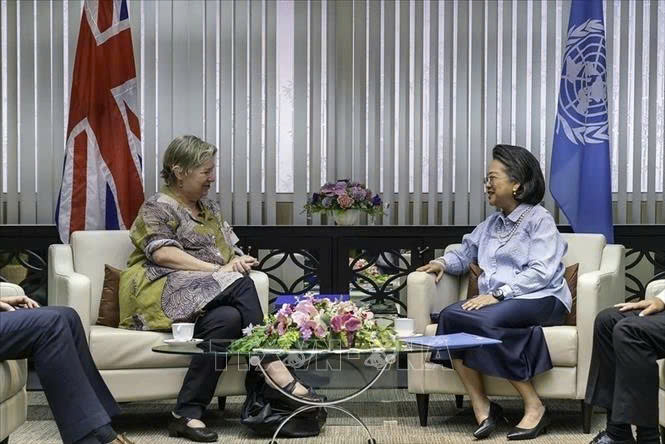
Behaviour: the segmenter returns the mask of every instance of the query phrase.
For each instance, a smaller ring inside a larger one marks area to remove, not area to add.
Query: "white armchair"
[[[539,395],[544,398],[569,399],[582,400],[583,427],[585,434],[590,432],[591,407],[583,403],[585,394],[592,347],[593,327],[596,315],[603,309],[624,300],[625,276],[624,247],[620,245],[607,245],[604,236],[591,234],[562,234],[568,244],[568,251],[563,261],[566,266],[579,263],[577,290],[577,326],[563,326],[547,327],[543,329],[553,363],[554,368],[534,378],[533,383]],[[435,284],[433,275],[415,271],[409,275],[407,283],[408,316],[415,319],[417,333],[434,336],[437,325],[431,323],[430,313],[437,313],[450,304],[466,298],[468,276],[454,276],[445,274],[439,283]],[[456,395],[458,407],[461,404],[465,390],[455,371],[429,362],[429,355],[412,353],[409,357],[408,390],[416,395],[421,425],[426,427],[429,395],[433,393]],[[484,381],[488,395],[503,396],[517,396],[516,392],[506,380],[485,376]],[[446,250],[456,249],[459,245],[450,245]]]
[[[147,331],[135,331],[96,325],[104,277],[104,264],[125,269],[128,257],[134,248],[126,231],[82,231],[72,233],[70,245],[51,245],[49,249],[49,266],[48,285],[49,305],[61,305],[73,307],[81,318],[86,331],[92,356],[103,378],[117,401],[137,401],[175,398],[179,391],[190,361],[187,356],[151,352],[152,347],[163,343],[163,339],[170,338],[170,333]],[[240,395],[245,393],[244,382],[245,376],[244,365],[235,365],[232,359],[220,378],[216,392],[222,409],[226,395]],[[268,278],[264,273],[251,272],[250,276],[254,280],[264,313],[267,309],[268,299]]]
[[[0,444],[7,444],[9,435],[26,421],[27,413],[27,394],[26,390],[27,374],[27,360],[11,360],[9,361],[0,361]],[[16,296],[24,294],[23,289],[17,285],[6,283],[0,283],[0,296]]]

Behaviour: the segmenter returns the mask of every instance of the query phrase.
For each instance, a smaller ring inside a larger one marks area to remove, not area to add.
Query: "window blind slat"
[[[469,187],[470,191],[469,222],[474,225],[480,223],[484,218],[484,210],[485,200],[481,178],[484,173],[484,156],[485,148],[482,144],[482,129],[486,114],[483,107],[483,88],[473,86],[483,84],[482,70],[472,68],[483,66],[484,43],[483,39],[484,6],[483,2],[470,2],[469,7],[469,52],[468,58],[470,68],[468,72],[469,98],[468,118],[469,168]]]
[[[453,65],[451,62],[453,59],[453,39],[442,37],[449,35],[450,32],[454,30],[453,26],[454,20],[453,2],[445,1],[443,4],[443,27],[441,32],[443,43],[443,49],[441,63],[443,72],[442,85],[442,105],[438,108],[442,110],[442,136],[443,140],[442,153],[442,194],[441,219],[443,225],[453,224],[453,188],[452,183],[453,173],[453,131],[452,114],[451,110],[454,105],[453,98]]]
[[[234,2],[220,1],[218,23],[220,24],[219,31],[220,44],[218,56],[219,60],[220,82],[219,86],[220,96],[218,161],[219,161],[218,187],[219,191],[218,200],[225,218],[231,223],[235,223],[234,216],[233,193],[233,159],[234,85],[233,73],[235,64],[234,59]]]
[[[618,171],[618,188],[617,201],[618,219],[614,223],[627,223],[626,215],[627,201],[627,177],[628,173],[627,150],[628,144],[627,119],[620,118],[616,124],[619,128]],[[628,17],[628,2],[619,2],[619,10],[615,17],[621,20],[618,23],[615,21],[617,28],[615,32],[621,36],[620,41],[620,66],[624,67],[628,67],[628,30],[625,23],[620,19]],[[621,90],[628,90],[628,69],[621,69],[618,88]],[[627,94],[621,94],[619,109],[623,110],[627,110],[628,100]]]
[[[276,224],[276,119],[276,99],[277,95],[276,86],[277,69],[276,68],[276,2],[269,0],[263,2],[266,20],[266,40],[265,59],[266,67],[265,74],[266,78],[265,93],[265,104],[266,110],[265,119],[265,161],[266,169],[265,186],[266,220],[266,224]]]
[[[375,193],[379,192],[381,165],[380,149],[381,133],[381,18],[381,2],[371,0],[368,4],[369,12],[369,27],[367,39],[369,43],[368,50],[368,77],[367,81],[368,89],[368,99],[367,148],[367,157],[368,171],[367,186]]]
[[[366,123],[367,116],[366,103],[366,69],[367,51],[366,36],[367,2],[363,0],[354,0],[353,5],[353,110],[352,170],[351,178],[357,182],[366,183],[365,171],[366,167]]]
[[[645,31],[643,35],[644,43],[648,49],[647,63],[644,67],[644,71],[647,73],[646,80],[648,84],[648,95],[646,95],[648,119],[645,123],[647,128],[647,139],[644,145],[648,155],[647,160],[648,172],[647,195],[647,212],[646,223],[652,224],[656,224],[656,157],[657,145],[656,128],[657,112],[656,105],[658,96],[657,93],[657,52],[658,42],[657,38],[650,38],[653,34],[657,37],[658,33],[657,28],[657,1],[650,0],[645,4],[644,13],[644,27]]]
[[[250,5],[250,70],[250,126],[249,130],[250,136],[249,151],[249,223],[259,226],[262,222],[262,198],[261,194],[263,171],[264,167],[262,162],[263,156],[262,123],[263,117],[263,97],[262,93],[263,71],[263,59],[262,55],[263,45],[263,6],[261,1],[252,1]]]
[[[642,59],[643,43],[640,32],[638,36],[633,33],[634,48],[631,63],[633,75],[633,124],[632,128],[633,150],[633,165],[638,167],[632,169],[633,173],[631,204],[631,222],[638,224],[641,218],[641,214],[642,150],[643,143],[642,139],[643,111],[642,105],[643,99],[642,93],[643,87],[643,83],[641,63]],[[631,24],[634,30],[642,28],[642,20],[643,2],[631,2],[634,8]]]
[[[234,62],[233,111],[234,115],[233,130],[233,175],[234,179],[233,190],[233,222],[237,224],[247,224],[247,150],[248,110],[247,101],[248,83],[247,79],[248,69],[247,51],[248,47],[248,0],[239,0],[234,3],[234,37],[233,56]]]
[[[383,63],[384,71],[383,87],[384,91],[383,128],[383,201],[390,205],[388,212],[383,218],[383,224],[390,224],[395,218],[394,198],[395,168],[394,156],[395,150],[396,105],[395,100],[395,72],[396,68],[395,57],[397,35],[396,30],[396,4],[391,1],[383,1],[384,13],[384,59]]]
[[[413,224],[423,224],[422,213],[423,173],[423,116],[424,112],[423,105],[423,73],[424,9],[422,2],[415,2],[414,9],[415,16],[414,27],[414,51],[413,108],[414,106],[413,114],[414,118],[413,123],[414,143],[413,168]]]
[[[311,0],[310,5],[310,50],[309,57],[310,83],[309,121],[310,161],[310,174],[309,187],[310,193],[317,192],[322,184],[321,176],[322,144],[322,102],[321,104],[322,80],[321,76],[322,68],[322,47],[321,30],[322,16],[321,9],[322,5],[320,0]],[[312,216],[312,222],[316,225],[321,225],[321,215],[318,213]]]
[[[18,102],[21,94],[18,90],[18,52],[17,43],[21,40],[17,39],[17,2],[5,2],[6,20],[2,27],[6,33],[7,51],[4,63],[6,75],[6,101],[7,105],[6,112],[7,123],[6,132],[6,143],[4,147],[7,165],[6,174],[6,181],[7,187],[5,196],[6,210],[6,222],[12,224],[19,223],[18,188],[18,147],[20,143],[18,138],[19,110]]]
[[[307,197],[307,175],[306,177],[308,148],[307,131],[307,96],[308,80],[307,76],[308,56],[307,46],[308,24],[308,2],[294,2],[294,83],[293,87],[294,97],[294,138],[293,160],[294,166],[294,186],[293,221],[297,224],[305,224],[307,215],[301,213]]]
[[[35,91],[37,117],[36,124],[35,146],[37,159],[37,190],[36,201],[37,213],[36,223],[53,224],[54,216],[52,191],[54,186],[52,182],[53,174],[52,166],[54,157],[61,157],[61,143],[51,137],[53,104],[51,89],[51,40],[52,33],[50,28],[51,14],[51,8],[39,7],[38,4],[35,10],[36,16],[35,28],[36,32],[35,55],[37,62],[35,69],[36,80]]]
[[[404,225],[408,224],[409,200],[409,173],[411,166],[409,160],[410,130],[410,36],[410,0],[402,0],[398,3],[399,7],[399,56],[398,60],[399,74],[398,114],[396,118],[399,133],[396,150],[398,165],[397,169],[398,179],[398,225]]]
[[[63,24],[63,5],[56,3],[50,3],[51,15],[51,70],[50,74],[51,88],[51,106],[52,112],[49,130],[53,148],[53,155],[51,167],[51,175],[49,183],[51,188],[51,201],[54,209],[59,193],[64,159],[65,137],[65,116],[63,104],[66,93],[66,89],[64,85],[64,75],[63,40],[62,36]],[[54,213],[47,223],[54,223]]]
[[[428,150],[428,166],[427,175],[428,185],[427,208],[427,220],[422,222],[432,225],[437,224],[438,188],[437,190],[439,131],[440,127],[439,122],[439,110],[438,106],[439,94],[439,2],[428,2],[429,10],[429,54],[425,54],[425,57],[429,57],[429,90],[424,92],[429,96],[428,108],[424,111],[429,113],[428,142],[426,149]]]
[[[453,68],[454,72],[453,85],[454,102],[453,115],[454,128],[453,145],[455,149],[455,213],[454,220],[456,225],[469,224],[469,207],[468,190],[469,184],[468,169],[469,165],[468,112],[468,96],[469,92],[468,75],[469,66],[468,51],[468,20],[465,20],[468,16],[470,6],[467,2],[455,0],[454,4],[456,21],[455,30]]]

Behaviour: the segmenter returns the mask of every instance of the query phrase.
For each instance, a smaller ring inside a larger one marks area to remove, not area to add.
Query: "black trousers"
[[[599,313],[594,324],[593,348],[585,401],[589,404],[611,409],[613,422],[652,427],[658,427],[658,397],[659,377],[657,360],[665,357],[665,312],[639,317],[639,310],[621,313],[617,308],[608,308]]]
[[[206,340],[235,339],[241,337],[241,330],[250,324],[257,325],[263,323],[263,314],[253,281],[248,277],[244,277],[235,282],[209,303],[205,308],[205,314],[196,321],[194,337]],[[226,366],[226,357],[208,354],[193,357],[179,393],[176,407],[174,412],[178,415],[195,419],[200,419],[205,409],[213,398],[220,375]],[[203,347],[223,348],[225,346],[204,342]]]
[[[110,417],[120,414],[120,410],[100,375],[91,357],[82,325],[78,314],[72,308],[55,306],[32,309],[22,309],[11,312],[0,312],[0,360],[9,360],[31,358],[33,362],[64,443],[69,444],[82,438],[94,430],[110,422]]]

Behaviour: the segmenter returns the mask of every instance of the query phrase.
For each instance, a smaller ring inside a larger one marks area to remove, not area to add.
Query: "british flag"
[[[140,132],[137,85],[127,0],[85,0],[74,64],[63,176],[56,212],[56,221],[62,242],[68,243],[70,234],[78,230],[109,229],[125,229],[131,226],[144,199],[141,175]]]

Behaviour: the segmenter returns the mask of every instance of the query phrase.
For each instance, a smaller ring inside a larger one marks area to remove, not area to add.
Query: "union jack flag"
[[[127,0],[85,0],[74,64],[63,176],[56,212],[56,221],[62,242],[68,243],[70,234],[78,230],[111,229],[125,229],[131,226],[144,199],[141,175],[140,128],[136,77]]]

